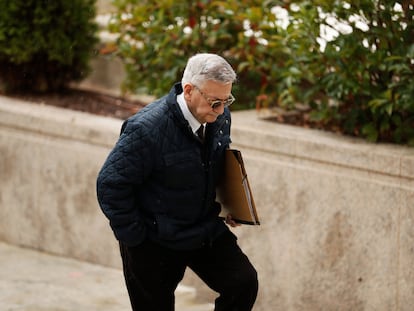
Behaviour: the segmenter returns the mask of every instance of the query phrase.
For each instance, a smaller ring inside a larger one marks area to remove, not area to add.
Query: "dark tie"
[[[204,141],[204,126],[202,125],[200,125],[199,129],[196,131],[197,135],[203,143]]]

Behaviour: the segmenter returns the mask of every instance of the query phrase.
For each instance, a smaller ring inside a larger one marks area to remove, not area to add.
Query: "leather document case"
[[[223,177],[218,186],[217,191],[217,201],[222,205],[222,211],[220,216],[225,217],[229,212],[234,220],[239,223],[253,225],[260,225],[260,223],[247,175],[244,165],[241,152],[235,149],[227,149],[225,152],[225,159]]]

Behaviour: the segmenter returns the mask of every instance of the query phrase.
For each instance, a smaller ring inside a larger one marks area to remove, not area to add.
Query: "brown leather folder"
[[[239,223],[254,225],[260,225],[260,223],[247,175],[244,165],[241,153],[239,150],[233,149],[227,149],[225,153],[225,160],[223,176],[217,188],[217,201],[221,203],[222,209],[221,216],[225,217],[229,212],[234,220]]]

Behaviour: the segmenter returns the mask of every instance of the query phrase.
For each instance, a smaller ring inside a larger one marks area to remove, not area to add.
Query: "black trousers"
[[[186,267],[192,269],[208,286],[219,294],[215,302],[215,311],[250,311],[256,299],[258,288],[257,272],[248,259],[237,244],[236,237],[229,231],[223,234],[212,244],[196,250],[183,251],[166,248],[150,241],[145,241],[136,247],[129,247],[121,243],[120,247],[126,284],[133,311],[174,311],[175,298],[174,291],[183,277]]]

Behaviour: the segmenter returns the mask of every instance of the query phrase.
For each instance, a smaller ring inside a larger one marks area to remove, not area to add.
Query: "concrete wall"
[[[411,310],[414,303],[414,211],[414,149],[387,145],[371,144],[322,132],[281,125],[259,120],[254,112],[237,112],[233,114],[232,146],[242,150],[262,225],[258,227],[243,226],[234,230],[243,248],[258,269],[261,286],[255,311],[281,310],[285,311],[320,310]],[[95,193],[96,174],[117,138],[121,121],[57,108],[26,104],[0,96],[0,240],[10,243],[111,266],[120,267],[117,245],[107,223],[96,202]],[[196,284],[202,297],[212,295],[188,272],[184,283]]]
[[[261,122],[248,113],[241,113],[234,116],[233,144],[243,150],[255,197],[263,219],[263,224],[259,229],[247,228],[240,232],[240,239],[261,273],[260,310],[412,310],[414,305],[414,280],[413,276],[414,256],[414,149],[392,146],[370,144],[322,132]]]
[[[26,246],[56,254],[112,266],[119,266],[117,246],[111,232],[96,203],[95,188],[96,175],[111,146],[116,139],[121,121],[102,117],[93,116],[83,113],[51,107],[21,103],[0,96],[0,240],[22,246]]]

